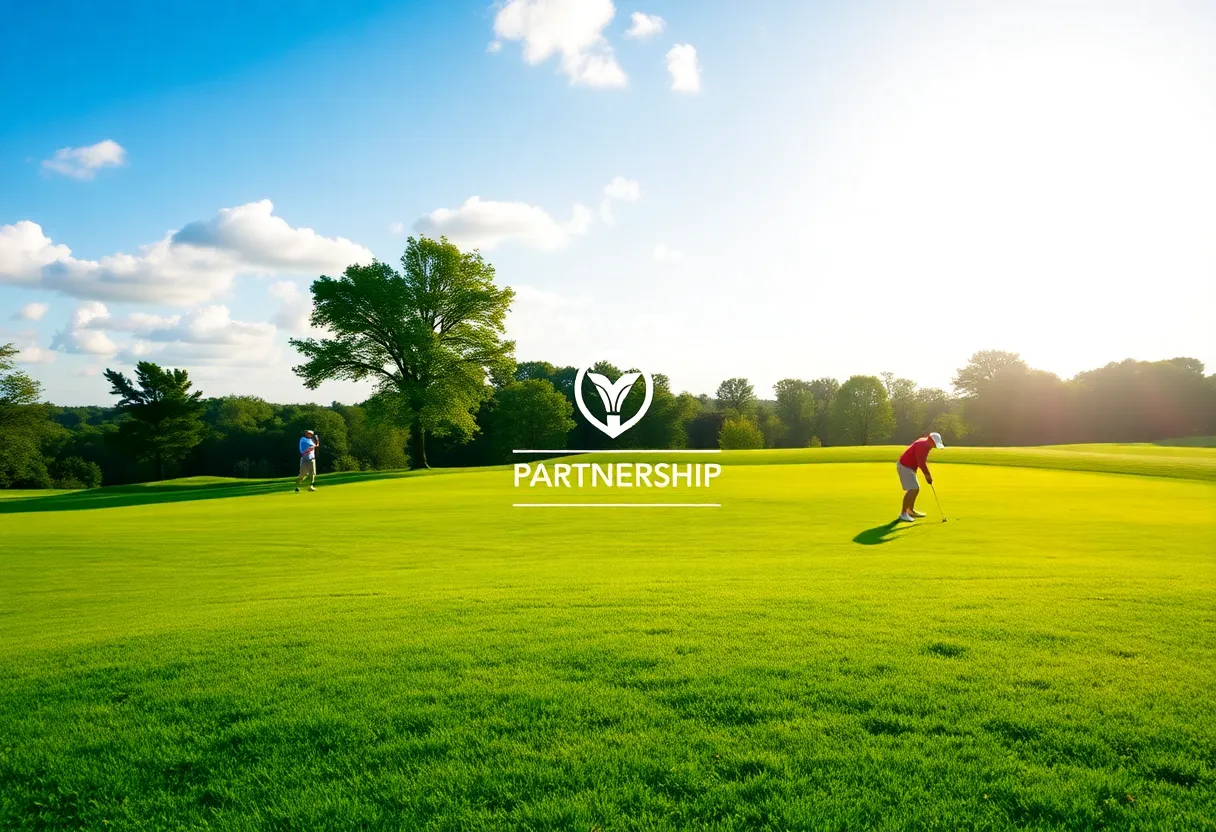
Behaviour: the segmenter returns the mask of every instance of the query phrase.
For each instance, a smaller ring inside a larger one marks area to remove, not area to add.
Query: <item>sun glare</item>
[[[1177,36],[1151,32],[1027,31],[980,37],[958,33],[893,55],[844,96],[852,129],[835,139],[833,171],[814,171],[817,217],[810,225],[813,245],[826,260],[831,286],[879,285],[888,290],[932,286],[939,314],[952,322],[944,349],[967,343],[1017,344],[1030,361],[1065,374],[1117,357],[1162,358],[1195,350],[1194,340],[1216,300],[1213,289],[1216,258],[1216,110],[1211,59]]]

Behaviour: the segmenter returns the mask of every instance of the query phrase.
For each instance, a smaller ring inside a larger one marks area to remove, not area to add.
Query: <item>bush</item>
[[[102,472],[100,467],[94,462],[84,460],[78,456],[72,456],[52,462],[50,469],[53,487],[64,489],[75,489],[94,488],[100,486],[102,482]]]
[[[729,418],[724,422],[719,435],[719,447],[726,450],[760,449],[764,447],[764,435],[756,424],[745,416],[735,418]]]
[[[812,436],[808,442],[807,447],[814,448],[818,448],[823,447],[823,443],[818,436]]]
[[[333,465],[333,472],[354,471],[360,471],[360,463],[358,459],[349,454],[342,454],[334,458]]]

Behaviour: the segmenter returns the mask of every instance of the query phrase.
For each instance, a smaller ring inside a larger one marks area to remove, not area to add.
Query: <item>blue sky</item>
[[[1216,363],[1208,316],[1216,298],[1216,57],[1216,10],[1204,3],[971,4],[643,2],[632,6],[605,0],[512,0],[505,2],[386,3],[210,3],[204,13],[153,3],[13,5],[0,36],[0,338],[16,342],[53,402],[108,402],[100,370],[144,358],[190,369],[207,394],[254,393],[279,401],[358,399],[362,390],[337,384],[306,392],[291,373],[290,336],[306,331],[307,281],[364,256],[396,261],[409,232],[447,233],[463,245],[478,245],[520,296],[509,327],[520,358],[575,363],[603,356],[668,374],[678,388],[710,393],[723,377],[747,375],[764,396],[777,378],[891,372],[942,387],[975,349],[1006,348],[1065,376],[1110,360],[1190,355]]]

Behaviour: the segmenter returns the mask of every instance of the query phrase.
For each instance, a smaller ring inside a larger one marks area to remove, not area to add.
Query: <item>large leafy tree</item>
[[[737,377],[724,380],[717,388],[716,397],[719,407],[723,410],[742,416],[749,416],[754,412],[756,401],[753,385],[745,378]]]
[[[774,386],[776,397],[776,414],[786,428],[785,442],[792,447],[806,447],[815,431],[815,419],[816,403],[810,382],[798,379],[781,379]]]
[[[924,404],[918,395],[918,386],[913,380],[896,377],[893,373],[883,372],[881,376],[890,401],[895,421],[893,437],[897,442],[910,442],[922,434],[926,414]]]
[[[377,413],[390,413],[410,429],[412,466],[427,468],[426,435],[430,433],[468,440],[478,429],[473,415],[491,392],[490,379],[506,382],[514,368],[514,342],[504,339],[505,317],[514,295],[512,289],[494,285],[494,268],[476,252],[463,252],[447,239],[409,238],[399,272],[382,262],[347,267],[341,278],[320,277],[311,287],[314,302],[311,323],[331,333],[327,338],[291,339],[306,361],[293,369],[311,390],[330,379],[376,380]]]
[[[953,386],[959,395],[968,399],[977,397],[986,391],[990,386],[1004,378],[1020,376],[1028,372],[1029,368],[1018,354],[999,350],[986,350],[974,353],[969,360],[967,366],[959,370],[953,381]]]
[[[895,420],[885,387],[878,377],[857,375],[847,380],[836,393],[831,424],[833,441],[838,444],[848,444],[863,445],[880,443],[890,438],[895,426]]]
[[[836,379],[828,377],[821,377],[810,382],[810,390],[815,401],[814,428],[813,435],[826,444],[833,444],[835,439],[831,435],[831,420],[835,404],[835,398],[841,385]]]
[[[17,368],[15,360],[18,350],[11,344],[0,344],[0,487],[16,486],[43,487],[50,485],[51,480],[42,451],[43,442],[56,432],[56,426],[49,421],[50,408],[40,402],[42,389],[37,381]]]
[[[495,437],[499,445],[499,454],[509,459],[513,448],[566,448],[569,434],[577,425],[572,417],[574,408],[569,399],[545,379],[531,378],[508,384],[497,392],[497,407],[494,413]]]
[[[106,369],[104,375],[111,385],[111,393],[119,397],[117,407],[126,417],[118,427],[119,442],[141,460],[152,462],[160,479],[164,480],[166,466],[180,461],[205,438],[207,430],[201,419],[204,408],[201,391],[191,391],[192,384],[185,369],[164,369],[153,362],[138,362],[134,382],[118,371]]]

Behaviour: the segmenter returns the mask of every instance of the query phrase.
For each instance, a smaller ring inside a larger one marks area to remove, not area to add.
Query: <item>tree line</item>
[[[463,252],[445,239],[410,238],[399,270],[383,262],[351,266],[338,278],[323,276],[314,282],[312,323],[327,336],[291,340],[304,361],[293,369],[311,390],[331,379],[372,380],[376,389],[366,401],[355,405],[273,404],[253,396],[204,397],[183,370],[140,361],[132,378],[116,370],[105,371],[115,401],[104,407],[57,407],[43,402],[39,383],[16,367],[12,344],[0,347],[0,487],[89,487],[183,476],[276,477],[296,472],[295,441],[306,427],[322,437],[321,472],[499,464],[518,448],[777,448],[904,443],[935,429],[951,444],[1004,445],[1147,441],[1216,434],[1216,380],[1196,358],[1115,362],[1067,380],[1028,366],[1015,352],[979,351],[957,372],[951,393],[887,373],[847,378],[783,379],[775,384],[773,399],[760,400],[748,378],[724,379],[712,395],[673,391],[668,376],[656,372],[646,418],[615,441],[575,415],[576,368],[537,361],[517,362],[503,323],[514,292],[495,284],[493,267],[476,252]],[[583,403],[602,422],[608,412],[589,380],[584,380]],[[635,413],[645,394],[643,383],[632,386],[620,412]],[[592,369],[612,379],[631,369],[599,363]]]

